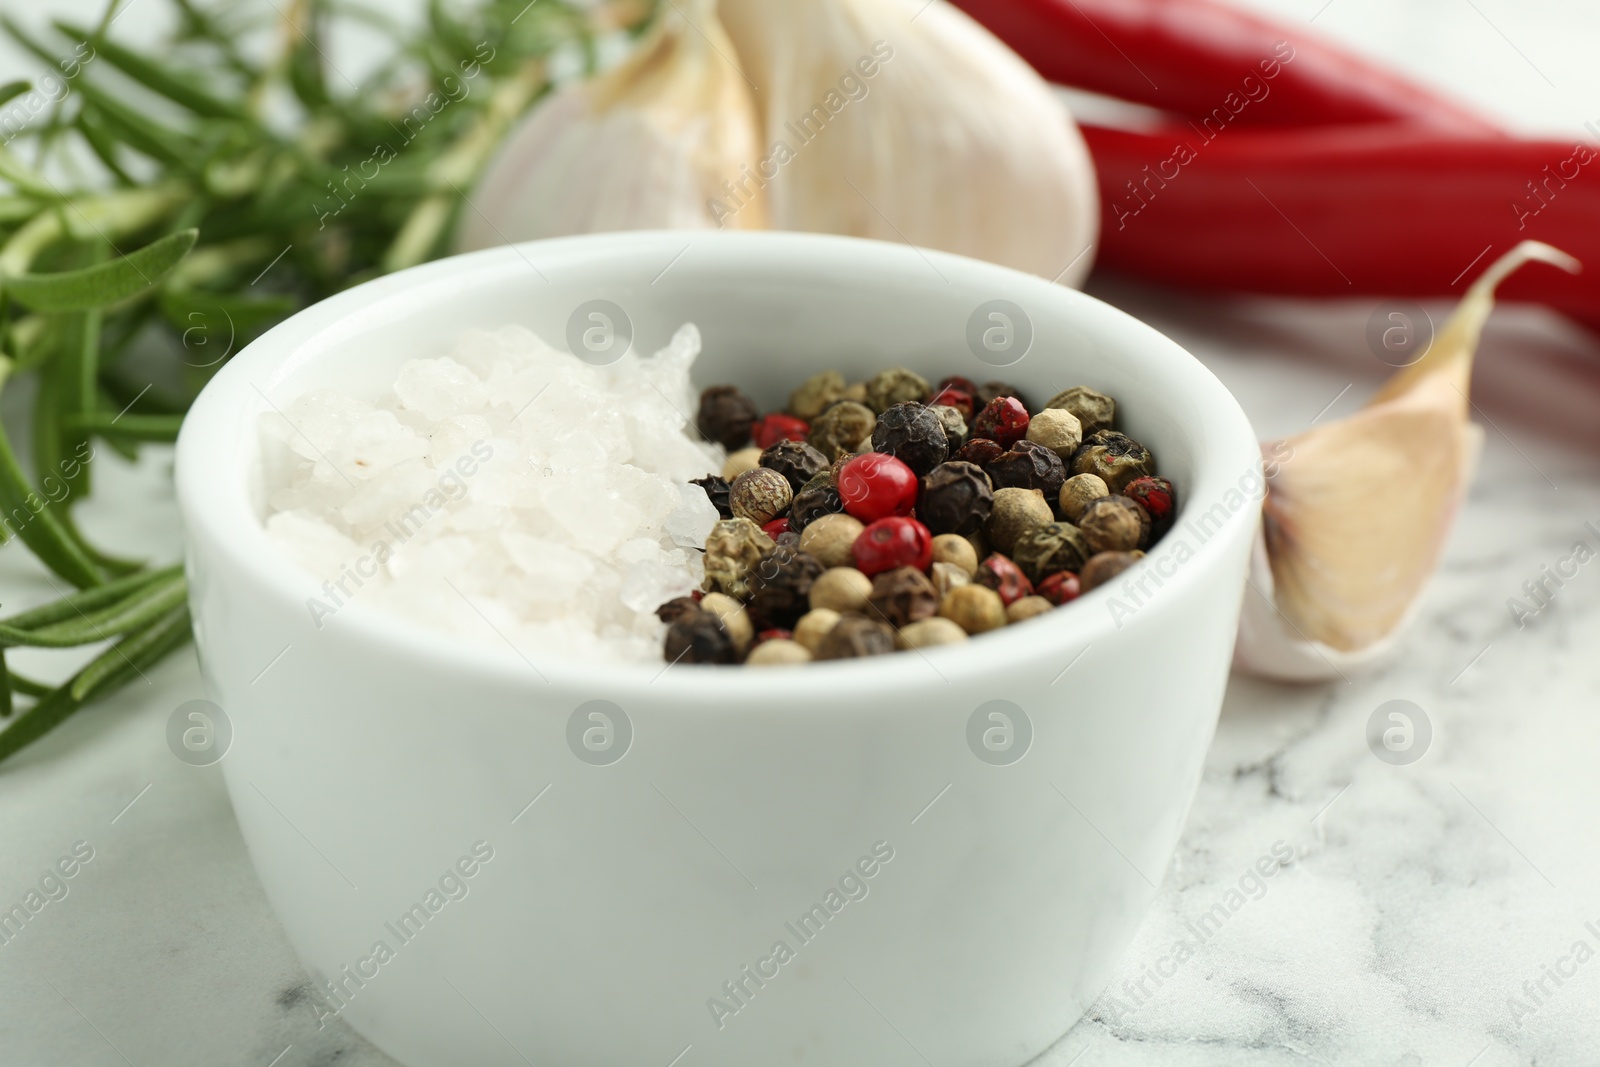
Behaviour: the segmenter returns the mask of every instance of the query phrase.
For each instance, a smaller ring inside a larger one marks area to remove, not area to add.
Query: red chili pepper
[[[1281,24],[1238,9],[1220,0],[953,0],[960,7],[1028,61],[1044,78],[1198,119],[1245,100],[1233,120],[1247,126],[1403,121],[1462,133],[1499,134],[1498,128],[1462,105],[1299,26]]]
[[[1558,271],[1521,271],[1499,287],[1502,299],[1537,300],[1588,322],[1600,322],[1600,145],[1462,137],[1395,124],[1296,130],[1227,130],[1209,142],[1184,125],[1149,134],[1085,127],[1099,176],[1103,215],[1100,264],[1150,279],[1190,288],[1298,295],[1383,295],[1420,298],[1458,294],[1475,278],[1475,270],[1522,239],[1541,239],[1577,257],[1591,269],[1575,277]]]

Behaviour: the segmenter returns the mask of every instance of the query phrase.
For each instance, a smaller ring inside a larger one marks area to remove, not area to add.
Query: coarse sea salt
[[[628,356],[601,368],[551,347],[522,326],[466,332],[447,357],[411,360],[400,367],[391,390],[376,399],[334,391],[311,392],[261,419],[269,495],[268,536],[287,556],[325,581],[306,608],[320,629],[353,600],[485,643],[510,644],[531,659],[660,662],[664,626],[654,614],[660,603],[700,587],[704,540],[719,516],[704,492],[686,482],[722,468],[724,450],[692,439],[685,427],[696,402],[689,371],[701,348],[697,328],[687,324],[653,357]]]

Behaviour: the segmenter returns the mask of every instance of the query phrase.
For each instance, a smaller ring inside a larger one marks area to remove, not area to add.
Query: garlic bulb
[[[1077,127],[1045,82],[994,36],[944,0],[719,0],[723,23],[757,89],[768,149],[745,184],[768,196],[772,227],[878,238],[964,254],[1077,285],[1088,273],[1100,212],[1092,164]]]
[[[766,225],[765,206],[759,195],[732,219],[714,219],[708,206],[724,185],[759,158],[758,123],[748,87],[729,40],[715,17],[714,0],[675,0],[625,63],[596,79],[562,89],[535,108],[504,145],[463,210],[456,246],[463,251],[543,237],[644,228],[706,228],[719,225],[760,228]]]
[[[1255,673],[1291,680],[1323,680],[1382,657],[1416,608],[1421,591],[1436,568],[1457,509],[1471,479],[1482,440],[1482,430],[1470,422],[1468,396],[1473,358],[1499,282],[1519,267],[1535,259],[1576,272],[1578,262],[1546,244],[1523,241],[1495,262],[1471,287],[1422,359],[1396,373],[1360,413],[1263,447],[1274,459],[1256,551],[1236,648],[1236,664]]]

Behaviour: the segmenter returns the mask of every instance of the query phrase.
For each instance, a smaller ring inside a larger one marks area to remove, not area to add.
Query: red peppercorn
[[[934,392],[936,394],[948,388],[964,392],[970,396],[976,396],[979,390],[977,383],[973,380],[967,377],[959,375],[950,375],[941,379],[935,387]]]
[[[1027,410],[1020,401],[1013,397],[1001,396],[991,401],[979,412],[974,421],[971,436],[975,438],[991,439],[1009,448],[1026,435],[1030,420]]]
[[[1143,506],[1152,519],[1152,538],[1158,537],[1170,527],[1176,502],[1173,484],[1167,479],[1155,476],[1143,476],[1132,481],[1122,490],[1122,494]]]
[[[975,405],[973,394],[951,385],[943,387],[937,390],[929,401],[928,406],[940,405],[952,407],[958,411],[964,420],[970,423],[974,415]]]
[[[760,631],[756,634],[754,643],[759,644],[769,640],[782,639],[792,639],[792,631],[788,629],[773,628]]]
[[[871,522],[852,544],[852,555],[858,570],[870,577],[889,570],[908,566],[925,573],[932,565],[932,537],[927,527],[914,519],[901,516],[892,516]]]
[[[1032,584],[1017,564],[1008,557],[994,552],[980,563],[974,580],[998,593],[1003,603],[1007,606],[1018,600],[1034,593]]]
[[[780,536],[790,531],[790,520],[786,517],[782,517],[770,521],[762,526],[762,531],[776,542]]]
[[[849,460],[840,468],[836,485],[846,511],[852,516],[869,523],[886,517],[909,515],[914,508],[919,486],[918,478],[909,466],[896,457],[880,453],[864,453]]]
[[[752,427],[752,439],[755,446],[764,450],[781,441],[788,440],[805,442],[810,431],[809,423],[802,419],[782,413],[772,413],[756,421]]]
[[[1058,606],[1077,599],[1081,591],[1078,575],[1071,571],[1059,571],[1044,577],[1035,588],[1035,593]]]

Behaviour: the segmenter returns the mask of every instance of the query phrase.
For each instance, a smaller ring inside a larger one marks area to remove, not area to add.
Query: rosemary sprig
[[[100,445],[132,457],[142,443],[174,441],[189,403],[219,366],[248,341],[295,310],[350,285],[443,253],[468,190],[516,118],[549,89],[548,66],[561,53],[594,64],[596,32],[640,27],[653,0],[613,0],[598,7],[560,0],[429,1],[425,27],[404,31],[380,11],[339,0],[294,0],[264,5],[173,0],[176,30],[159,48],[137,52],[110,37],[115,0],[95,27],[57,21],[51,34],[35,37],[2,15],[0,27],[46,68],[51,78],[0,84],[0,382],[29,373],[39,380],[30,416],[31,477],[15,452],[13,428],[0,419],[0,540],[20,539],[46,568],[78,591],[0,620],[0,716],[13,716],[13,701],[31,701],[0,734],[0,761],[50,730],[80,707],[138,676],[190,638],[183,570],[125,560],[89,542],[72,519]],[[51,686],[9,671],[4,657],[12,648],[99,646],[112,641],[65,683]],[[326,41],[340,19],[381,32],[391,53],[358,83],[328,61]]]

